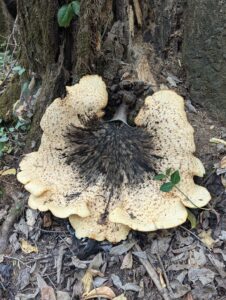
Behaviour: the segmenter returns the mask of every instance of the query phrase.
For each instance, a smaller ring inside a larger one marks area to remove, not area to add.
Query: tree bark
[[[187,76],[187,80],[190,87],[190,91],[192,99],[206,108],[217,118],[225,119],[226,115],[226,2],[219,0],[189,0],[185,12],[186,17],[185,20],[186,24],[185,29],[183,49],[183,59]]]
[[[162,1],[159,5],[159,1],[119,0],[96,0],[92,1],[86,0],[81,1],[80,16],[73,19],[69,27],[65,29],[58,26],[56,17],[59,7],[69,1],[32,0],[34,1],[18,0],[18,19],[20,35],[19,39],[22,46],[21,64],[31,73],[35,73],[42,83],[41,88],[41,93],[37,100],[36,108],[27,142],[27,150],[30,151],[31,141],[39,139],[41,131],[39,126],[41,118],[46,108],[54,98],[65,96],[65,86],[77,82],[84,74],[98,74],[102,76],[109,87],[114,83],[123,79],[140,80],[150,83],[155,90],[157,85],[155,78],[160,71],[158,64],[150,66],[150,63],[158,57],[165,58],[170,54],[169,47],[172,41],[171,36],[178,28],[185,0]],[[175,52],[178,51],[181,36],[175,41]]]

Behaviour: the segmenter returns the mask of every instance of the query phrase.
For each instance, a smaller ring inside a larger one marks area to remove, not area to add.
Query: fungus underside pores
[[[38,151],[29,154],[21,161],[18,179],[30,193],[29,202],[30,207],[42,211],[50,210],[55,216],[62,218],[68,217],[75,230],[77,238],[87,237],[101,241],[106,239],[112,242],[118,242],[126,237],[131,229],[142,231],[150,231],[177,226],[185,222],[187,215],[186,207],[204,207],[210,200],[210,194],[205,188],[195,184],[193,176],[203,176],[204,168],[200,160],[194,156],[195,148],[193,133],[193,129],[187,120],[183,99],[173,91],[167,90],[158,92],[146,98],[144,104],[135,119],[135,127],[129,127],[124,121],[116,120],[112,122],[105,122],[101,119],[108,101],[107,89],[101,77],[93,74],[82,78],[79,83],[67,88],[67,96],[63,99],[55,99],[47,109],[41,121],[43,132],[41,143]],[[185,197],[175,189],[168,193],[160,191],[161,183],[153,179],[154,174],[164,172],[168,167],[180,171],[181,179],[178,185],[187,197]]]

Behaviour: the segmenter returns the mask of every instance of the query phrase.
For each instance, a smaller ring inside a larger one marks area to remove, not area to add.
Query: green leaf
[[[155,178],[152,179],[156,180],[160,180],[158,181],[165,179],[166,177],[166,175],[162,173],[159,174],[153,177]]]
[[[0,142],[0,152],[2,152],[5,145],[5,143]]]
[[[79,16],[80,10],[80,3],[77,1],[72,1],[72,3],[71,4],[75,15]]]
[[[179,183],[180,181],[180,175],[178,170],[176,171],[175,172],[171,174],[171,182],[175,185]]]
[[[69,26],[72,19],[74,15],[74,12],[71,3],[69,4],[63,5],[58,11],[57,17],[58,23],[60,27],[65,27],[65,28]]]
[[[0,143],[4,143],[8,141],[9,139],[6,135],[2,135],[4,136],[0,137]]]
[[[163,183],[160,188],[161,191],[164,192],[169,192],[173,189],[174,185],[172,182],[165,182],[167,183]]]
[[[166,175],[167,177],[170,176],[172,169],[173,168],[168,168],[166,171]]]
[[[13,67],[12,71],[13,69],[13,71],[19,73],[17,74],[21,75],[25,72],[25,68],[22,67],[18,65],[18,66]]]
[[[193,229],[197,227],[197,220],[194,214],[188,209],[187,208],[187,212],[188,214],[187,219],[190,223],[191,225],[191,229]]]

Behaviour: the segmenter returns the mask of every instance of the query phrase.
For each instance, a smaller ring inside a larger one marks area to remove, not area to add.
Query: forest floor
[[[0,167],[0,220],[1,224],[0,249],[6,245],[6,250],[0,256],[0,300],[13,300],[40,299],[44,300],[91,299],[93,294],[102,299],[112,299],[117,296],[117,300],[134,299],[154,300],[163,299],[204,300],[212,299],[217,300],[226,299],[226,229],[226,193],[220,177],[217,173],[221,159],[226,153],[226,145],[210,143],[211,138],[226,138],[226,124],[222,124],[217,120],[211,118],[211,113],[189,99],[186,86],[180,72],[176,72],[177,77],[171,74],[174,70],[172,61],[159,76],[155,76],[158,86],[174,89],[185,98],[186,110],[189,121],[195,129],[196,155],[203,163],[206,169],[206,174],[204,178],[197,178],[198,183],[206,187],[212,195],[212,199],[209,205],[210,210],[192,209],[197,225],[191,230],[191,224],[187,222],[181,226],[168,230],[160,230],[152,233],[131,232],[126,241],[113,245],[107,242],[96,242],[85,239],[78,240],[68,221],[56,218],[48,212],[42,213],[32,210],[27,206],[28,194],[16,180],[16,173],[19,168],[19,163],[23,156],[23,148],[26,137],[27,128],[23,124],[17,123],[6,125],[0,124],[1,136],[6,136],[8,147],[1,158]]]
[[[93,299],[90,291],[94,289],[101,299],[113,299],[113,292],[120,299],[180,299],[189,300],[226,299],[226,272],[225,268],[226,256],[226,233],[224,229],[226,224],[226,198],[225,189],[217,172],[220,161],[226,152],[225,145],[209,143],[212,137],[226,138],[226,127],[209,116],[204,108],[186,100],[186,109],[188,118],[195,130],[195,139],[197,147],[196,156],[200,158],[206,169],[206,174],[204,178],[199,180],[199,184],[207,187],[213,197],[209,207],[212,211],[193,209],[197,224],[193,230],[189,222],[176,228],[149,233],[132,232],[127,240],[115,245],[105,242],[99,243],[85,239],[78,241],[67,220],[61,220],[52,216],[49,212],[41,213],[32,210],[25,204],[22,209],[17,204],[27,202],[28,194],[16,180],[14,169],[18,170],[18,165],[23,155],[22,148],[26,135],[20,128],[10,134],[17,134],[17,138],[21,143],[14,144],[14,151],[2,157],[1,165],[6,170],[10,169],[12,174],[3,173],[0,178],[2,192],[0,206],[0,220],[9,220],[9,211],[12,206],[20,212],[20,217],[16,219],[13,228],[3,234],[5,238],[9,237],[7,249],[0,257],[0,299],[14,299],[18,300],[33,299],[82,299],[82,295],[86,290],[87,294],[83,299]],[[173,89],[180,91],[181,83]],[[0,244],[4,242],[1,235]]]

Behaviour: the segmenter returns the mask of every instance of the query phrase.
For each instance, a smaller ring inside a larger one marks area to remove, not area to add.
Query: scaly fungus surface
[[[123,106],[111,121],[105,121],[101,119],[108,101],[106,86],[101,77],[94,75],[82,77],[79,83],[67,88],[67,96],[63,99],[57,99],[49,106],[44,115],[41,122],[43,134],[39,151],[28,154],[19,165],[21,170],[18,174],[18,179],[30,193],[29,204],[31,208],[43,211],[49,210],[56,216],[62,218],[68,217],[76,232],[78,238],[87,237],[101,241],[106,239],[112,242],[118,242],[126,237],[130,229],[149,231],[177,226],[186,221],[187,215],[186,207],[203,207],[210,201],[210,195],[206,189],[194,183],[193,176],[203,176],[204,168],[200,160],[193,155],[195,148],[193,130],[186,117],[183,99],[173,91],[160,91],[146,98],[145,103],[139,112],[135,120],[136,127],[127,126]],[[161,183],[153,179],[154,175],[164,171],[168,168],[180,171],[181,180],[178,186],[184,195],[175,189],[168,193],[160,192]]]

